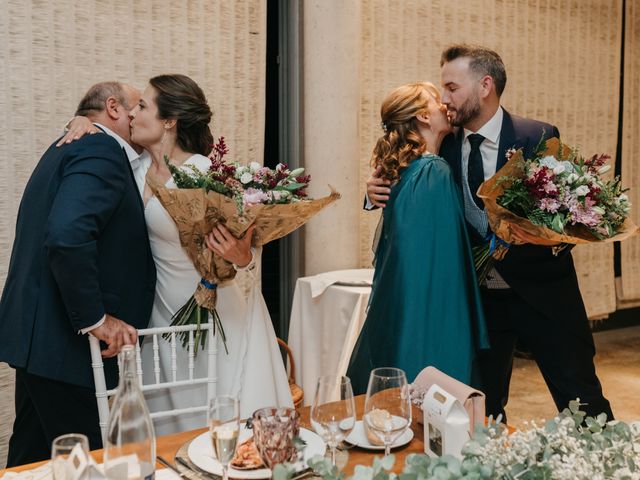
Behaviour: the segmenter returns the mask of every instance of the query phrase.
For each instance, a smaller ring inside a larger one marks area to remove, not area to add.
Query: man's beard
[[[458,127],[462,126],[463,127],[470,122],[479,116],[481,108],[480,103],[478,96],[474,95],[467,99],[459,108],[454,110],[455,112],[455,117],[451,119],[451,124]]]

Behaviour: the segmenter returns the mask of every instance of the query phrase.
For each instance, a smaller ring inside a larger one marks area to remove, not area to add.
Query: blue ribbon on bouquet
[[[508,249],[510,248],[511,244],[505,241],[492,232],[492,233],[484,239],[489,243],[490,248],[489,255],[493,254],[497,247],[501,246],[501,245]]]
[[[201,286],[202,284],[206,289],[213,290],[217,289],[217,284],[212,283],[208,282],[205,278],[201,278],[200,282]]]

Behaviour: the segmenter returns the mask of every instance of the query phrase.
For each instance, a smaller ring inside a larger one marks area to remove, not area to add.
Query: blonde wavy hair
[[[410,162],[421,156],[427,150],[427,144],[419,131],[416,115],[425,113],[431,101],[440,103],[440,94],[436,86],[429,82],[420,82],[402,85],[387,95],[381,106],[381,123],[384,133],[377,141],[372,153],[371,164],[373,168],[381,166],[381,177],[391,180],[395,180],[399,178],[400,171],[408,166]]]

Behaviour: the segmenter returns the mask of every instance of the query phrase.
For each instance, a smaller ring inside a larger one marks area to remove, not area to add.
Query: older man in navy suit
[[[593,362],[595,348],[569,247],[563,250],[527,243],[512,246],[503,261],[498,262],[481,289],[491,348],[482,353],[479,361],[480,387],[485,391],[487,414],[503,415],[508,396],[515,342],[519,339],[531,350],[559,411],[568,406],[569,401],[579,397],[586,412],[594,416],[603,412],[613,419],[609,403],[603,395]],[[475,193],[481,184],[506,163],[506,150],[522,148],[526,157],[530,157],[541,139],[559,135],[558,129],[550,124],[509,114],[500,104],[500,97],[505,87],[507,77],[503,61],[496,52],[484,47],[462,44],[448,47],[441,56],[442,101],[447,107],[451,123],[459,129],[443,141],[440,154],[450,165],[455,179],[460,188],[472,244],[482,243],[490,231],[482,200]],[[388,196],[387,182],[374,174],[368,181],[367,195],[374,206],[383,206]],[[522,240],[527,240],[526,234],[521,232]]]
[[[142,202],[131,171],[130,158],[138,156],[129,144],[129,110],[138,103],[139,91],[116,82],[104,82],[91,88],[78,106],[79,113],[88,115],[102,132],[58,148],[53,143],[40,160],[26,186],[18,214],[14,244],[8,274],[0,303],[0,359],[16,369],[15,405],[16,412],[7,465],[12,466],[49,458],[52,439],[61,434],[77,431],[88,435],[91,448],[101,447],[101,441],[88,341],[85,334],[89,333],[103,342],[107,382],[112,388],[117,380],[117,366],[114,358],[124,344],[133,344],[137,339],[136,329],[147,326],[154,296],[155,269],[149,246]]]

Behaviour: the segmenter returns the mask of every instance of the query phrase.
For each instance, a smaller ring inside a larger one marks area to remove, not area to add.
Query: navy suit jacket
[[[501,262],[496,262],[495,267],[509,285],[529,304],[550,318],[560,319],[570,316],[580,315],[586,317],[585,309],[580,293],[570,249],[563,250],[558,256],[554,256],[549,247],[526,244],[511,246],[505,258]],[[497,170],[506,163],[506,153],[509,148],[522,149],[526,158],[530,158],[542,137],[559,137],[558,129],[551,124],[512,115],[505,110],[500,136]],[[462,186],[461,157],[461,149],[464,136],[463,130],[459,129],[456,133],[450,134],[444,140],[439,153],[450,165],[457,184]],[[468,229],[472,244],[479,244],[482,240],[474,228],[469,225]]]
[[[85,135],[81,140],[56,148],[53,143],[40,160],[26,186],[18,213],[14,244],[8,274],[0,303],[0,360],[39,376],[89,388],[94,388],[88,339],[78,331],[95,324],[106,312],[138,328],[145,328],[149,322],[155,287],[155,268],[150,250],[142,201],[134,180],[129,162],[118,142],[107,134]],[[116,358],[105,361],[105,371],[108,387],[112,388],[118,380]]]

